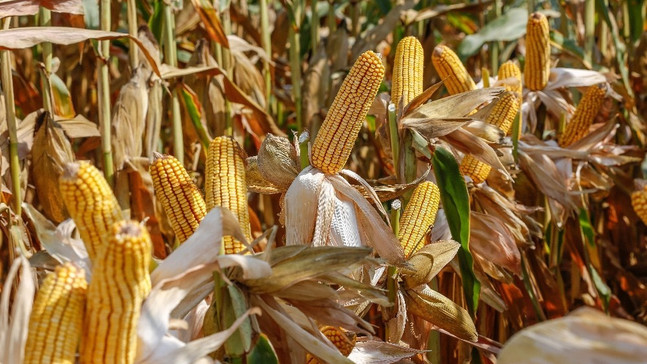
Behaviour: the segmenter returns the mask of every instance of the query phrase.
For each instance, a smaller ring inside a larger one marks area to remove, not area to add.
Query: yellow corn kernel
[[[440,201],[440,193],[439,188],[432,182],[426,181],[421,183],[415,188],[407,205],[401,217],[399,233],[398,237],[407,258],[425,245],[424,236],[429,232],[435,221]]]
[[[435,47],[432,56],[432,62],[438,74],[447,88],[448,92],[452,95],[473,90],[476,89],[476,85],[464,66],[455,52],[445,45],[439,45]]]
[[[150,166],[150,172],[156,197],[160,202],[167,216],[177,238],[180,243],[184,242],[189,237],[193,234],[206,214],[206,204],[200,192],[191,179],[187,171],[175,157],[156,153],[154,162]]]
[[[87,309],[81,346],[80,363],[128,364],[134,362],[137,342],[136,327],[142,303],[149,292],[151,287],[149,271],[152,247],[149,235],[145,227],[134,221],[122,221],[113,225],[109,233],[109,244],[104,252],[99,258],[93,270],[93,276],[88,289],[87,302]]]
[[[65,170],[59,181],[59,191],[68,211],[75,222],[81,238],[86,246],[90,260],[94,263],[107,244],[107,233],[113,223],[122,220],[121,212],[117,201],[110,187],[99,170],[85,160],[80,162],[69,163],[65,166]]]
[[[251,233],[247,200],[246,171],[242,149],[232,137],[216,137],[211,142],[208,150],[205,175],[205,193],[207,209],[210,210],[218,205],[227,208],[237,217],[241,228],[247,240],[251,242]],[[231,236],[224,236],[223,241],[226,254],[238,253],[246,247]]]
[[[631,196],[631,201],[633,208],[636,213],[645,224],[647,224],[647,184],[643,189],[633,192]]]
[[[491,171],[491,166],[478,160],[470,154],[466,154],[462,160],[459,169],[461,174],[469,176],[476,185],[485,181],[489,175]]]
[[[36,296],[29,322],[29,329],[25,349],[25,358],[24,363],[52,363],[71,364],[75,363],[76,350],[81,337],[82,325],[85,308],[87,284],[84,271],[70,262],[59,266],[46,277]]]
[[[402,39],[397,45],[392,76],[391,102],[393,102],[397,110],[400,110],[400,106],[404,107],[412,100],[423,92],[423,73],[424,51],[418,39],[412,36],[409,36]]]
[[[371,51],[367,51],[358,58],[343,82],[316,137],[312,147],[311,162],[314,167],[327,174],[336,174],[343,168],[350,155],[356,139],[368,112],[374,100],[384,75],[384,67],[379,56]]]
[[[320,330],[333,344],[340,352],[343,356],[349,356],[356,344],[356,334],[342,329],[337,327],[329,326],[324,326]],[[306,364],[318,364],[321,362],[309,353],[308,352],[306,359]]]
[[[564,132],[559,139],[559,146],[566,147],[576,142],[584,137],[588,132],[589,128],[595,119],[603,103],[607,90],[606,83],[602,83],[588,87],[576,109]]]
[[[498,80],[501,81],[508,80],[504,85],[506,91],[514,92],[517,96],[521,103],[523,84],[522,86],[521,72],[517,64],[511,61],[507,61],[502,64],[499,68],[498,73]]]
[[[526,58],[524,72],[524,79],[526,87],[530,90],[535,91],[544,89],[549,80],[551,64],[550,63],[550,49],[549,26],[548,20],[543,14],[535,12],[528,19],[526,36],[525,40],[526,48]]]

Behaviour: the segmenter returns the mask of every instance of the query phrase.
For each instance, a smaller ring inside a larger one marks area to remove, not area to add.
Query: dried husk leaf
[[[403,359],[409,358],[415,355],[424,353],[425,351],[408,348],[402,345],[399,345],[388,343],[374,339],[358,338],[358,342],[348,358],[356,364],[389,364],[402,362]]]
[[[478,160],[491,166],[499,171],[509,179],[511,179],[511,177],[501,162],[493,148],[480,138],[469,132],[464,129],[458,129],[443,137],[443,138],[456,149],[464,153],[473,155]]]
[[[248,157],[245,162],[246,170],[245,174],[246,178],[247,189],[252,192],[263,194],[273,194],[282,193],[286,192],[271,182],[265,179],[259,170],[258,163],[258,156],[254,156],[252,157]]]
[[[426,286],[423,290],[405,290],[405,297],[407,301],[408,311],[430,322],[436,326],[451,333],[455,336],[465,341],[474,342],[478,341],[478,335],[474,324],[467,311],[448,298]]]
[[[506,226],[496,217],[473,211],[470,214],[470,249],[483,258],[488,262],[504,267],[517,275],[521,275],[521,258],[519,250],[512,235]]]
[[[48,113],[43,113],[39,120],[39,125],[34,137],[34,145],[32,149],[32,173],[31,173],[37,196],[46,217],[58,224],[69,216],[63,202],[60,197],[58,186],[58,180],[62,173],[64,164],[75,161],[74,153],[69,141],[58,123],[52,121]]]
[[[446,240],[442,241],[437,241],[426,245],[420,249],[408,259],[408,262],[413,268],[403,268],[401,272],[407,287],[414,288],[430,282],[454,257],[460,247],[459,243],[452,240]]]
[[[324,181],[325,175],[313,167],[309,166],[301,171],[290,186],[285,195],[285,206],[283,210],[285,212],[286,242],[287,245],[309,245],[312,241],[316,225],[319,197],[319,191]]]
[[[294,147],[286,137],[278,136],[272,134],[268,134],[262,143],[258,153],[258,169],[264,179],[279,187],[284,191],[288,189],[299,173],[299,169],[297,157],[297,153]]]
[[[16,0],[8,0],[0,2],[0,13],[2,17],[21,16],[25,16],[34,15],[38,12],[40,7],[46,8],[54,12],[72,14],[83,15],[84,13],[83,0]]]
[[[24,349],[28,333],[29,319],[31,313],[34,297],[36,284],[29,261],[22,255],[18,255],[9,269],[2,287],[2,294],[0,297],[0,345],[4,348],[0,355],[0,362],[5,363],[19,363],[23,362],[24,354]],[[15,292],[12,298],[11,292]],[[12,287],[16,287],[15,291]]]

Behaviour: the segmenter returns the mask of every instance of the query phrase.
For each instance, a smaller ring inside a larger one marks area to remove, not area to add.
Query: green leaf
[[[589,218],[587,210],[583,208],[580,208],[579,218],[579,222],[581,230],[590,246],[593,247],[595,246],[594,231]]]
[[[436,148],[433,158],[433,168],[441,194],[442,203],[453,239],[461,244],[458,255],[464,293],[470,315],[474,317],[478,304],[480,292],[480,283],[473,272],[473,258],[469,249],[470,227],[470,215],[468,191],[463,178],[459,171],[459,166],[451,153],[442,148]]]
[[[592,276],[593,282],[595,286],[598,293],[602,299],[605,312],[609,312],[608,311],[611,295],[610,289],[600,276],[596,269],[590,264],[588,266],[590,272]]]
[[[464,59],[476,53],[480,50],[484,43],[494,41],[511,41],[516,40],[524,35],[526,31],[526,27],[528,16],[526,8],[513,8],[485,26],[478,32],[474,34],[466,36],[457,49],[460,58]]]
[[[157,0],[159,1],[155,1],[153,13],[152,14],[148,21],[148,26],[158,43],[161,44],[163,28],[163,1]]]
[[[257,343],[250,353],[247,356],[247,364],[279,364],[278,359],[270,342],[267,337],[263,334],[261,334]]]
[[[202,122],[202,108],[198,98],[197,94],[186,85],[182,83],[181,87],[181,91],[183,104],[200,139],[201,144],[205,151],[209,148],[210,139],[206,129]]]

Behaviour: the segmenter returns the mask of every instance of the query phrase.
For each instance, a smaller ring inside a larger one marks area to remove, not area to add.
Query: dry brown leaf
[[[505,268],[518,275],[521,275],[521,258],[520,253],[513,236],[503,222],[496,217],[473,211],[470,214],[470,248],[476,254],[482,257],[487,261]]]
[[[54,12],[61,13],[76,14],[83,15],[84,13],[83,0],[7,0],[0,2],[0,17],[25,16],[34,15],[38,13],[40,7],[46,8]]]
[[[299,168],[296,150],[290,141],[285,137],[275,136],[271,134],[267,134],[267,136],[262,143],[258,153],[258,170],[264,179],[279,187],[281,190],[286,191],[299,173]]]
[[[229,49],[229,43],[217,13],[210,1],[203,0],[190,0],[202,21],[202,23],[211,39]]]

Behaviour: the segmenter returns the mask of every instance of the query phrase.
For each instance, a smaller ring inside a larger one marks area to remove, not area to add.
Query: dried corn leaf
[[[8,0],[0,2],[0,14],[4,17],[23,16],[34,15],[38,12],[40,7],[46,8],[54,12],[60,13],[77,14],[83,15],[84,13],[83,0],[16,0]]]

